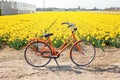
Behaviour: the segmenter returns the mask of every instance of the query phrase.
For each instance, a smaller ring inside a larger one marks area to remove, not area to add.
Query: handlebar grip
[[[74,28],[74,31],[78,30],[76,29],[78,28]]]
[[[67,24],[65,22],[60,24],[63,24],[61,25]]]
[[[70,27],[75,26],[71,24],[72,25],[67,26]]]
[[[69,23],[68,22],[64,22],[60,24],[62,24],[62,25],[66,24],[69,25]]]

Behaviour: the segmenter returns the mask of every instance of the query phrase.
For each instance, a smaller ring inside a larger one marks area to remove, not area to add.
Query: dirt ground
[[[120,80],[120,48],[106,47],[104,53],[102,50],[98,49],[96,49],[96,56],[94,60],[90,65],[83,67],[78,67],[72,63],[72,62],[69,57],[67,53],[68,51],[66,50],[62,56],[60,56],[59,60],[58,58],[58,62],[60,66],[60,68],[58,68],[54,60],[50,60],[52,61],[45,67],[39,68],[34,68],[27,64],[25,60],[23,55],[24,53],[24,49],[19,50],[15,50],[8,47],[3,47],[5,48],[0,48],[0,80]]]

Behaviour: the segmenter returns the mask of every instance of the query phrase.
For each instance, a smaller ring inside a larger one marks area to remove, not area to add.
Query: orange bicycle
[[[70,48],[70,53],[69,51],[70,57],[70,58],[74,64],[76,64],[78,66],[84,66],[90,64],[93,60],[95,56],[96,50],[95,52],[95,48],[90,42],[83,40],[79,40],[78,42],[75,36],[75,32],[77,31],[77,27],[73,24],[68,22],[64,22],[64,23],[61,24],[66,24],[69,26],[67,27],[72,29],[72,33],[70,37],[59,47],[61,48],[55,48],[52,44],[52,40],[51,42],[50,36],[54,35],[53,34],[53,33],[46,34],[43,36],[47,39],[46,40],[42,39],[34,39],[33,41],[29,42],[25,49],[24,54],[25,59],[28,64],[34,67],[43,67],[48,64],[51,60],[52,59],[54,59],[59,67],[57,60],[58,57],[59,59],[60,54],[66,49],[67,49],[68,46],[72,46]]]

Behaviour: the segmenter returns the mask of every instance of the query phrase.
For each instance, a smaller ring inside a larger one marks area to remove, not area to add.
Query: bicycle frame
[[[52,56],[59,56],[69,45],[73,43],[74,44],[76,44],[77,40],[75,36],[74,32],[72,32],[71,36],[67,39],[65,41],[59,48],[55,48],[53,45],[51,40],[50,37],[47,37],[47,40],[41,39],[36,38],[38,39],[32,39],[32,42],[29,43],[26,47],[26,48],[34,42],[42,42],[46,44],[49,44],[50,47],[52,52]],[[41,50],[41,52],[51,52],[49,50],[45,48],[47,46],[43,46]],[[81,50],[80,45],[79,47],[77,43],[76,47],[80,52]],[[33,49],[36,53],[35,54],[37,55],[36,49],[37,48]],[[84,54],[83,51],[82,54]],[[71,47],[72,47],[72,46],[71,45]],[[59,50],[59,51],[58,52],[58,50]]]
[[[53,44],[52,46],[52,41],[51,41],[49,36],[46,42],[48,45],[48,42],[52,50],[53,54],[52,55],[54,56],[58,56],[71,44],[76,42],[77,40],[73,32],[72,34],[62,45],[58,48],[54,48]],[[58,50],[60,50],[57,54],[56,51]]]

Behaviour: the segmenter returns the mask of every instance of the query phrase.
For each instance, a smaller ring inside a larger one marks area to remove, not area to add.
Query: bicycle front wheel
[[[93,60],[95,56],[95,54],[96,52],[94,47],[90,42],[86,41],[79,41],[74,44],[73,45],[71,48],[70,53],[70,57],[73,63],[77,65],[78,66],[84,66],[90,64]]]
[[[30,65],[34,67],[43,67],[49,63],[51,59],[50,56],[52,52],[51,53],[51,48],[49,47],[50,46],[43,42],[33,42],[29,44],[26,48],[24,53],[24,57],[27,63]]]

